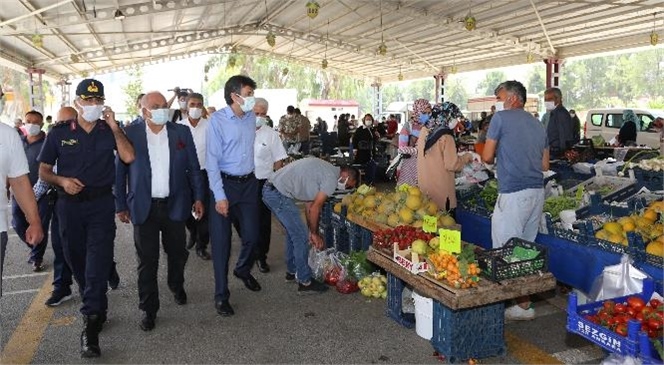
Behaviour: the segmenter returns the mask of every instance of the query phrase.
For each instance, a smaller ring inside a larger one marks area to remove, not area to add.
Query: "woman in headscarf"
[[[431,106],[428,100],[424,99],[416,99],[413,105],[413,112],[409,121],[405,123],[402,129],[399,133],[399,153],[405,156],[401,163],[397,181],[397,185],[406,184],[413,186],[418,186],[417,161],[417,151],[416,146],[422,126],[419,121],[419,115],[427,110],[431,111]]]
[[[637,117],[634,112],[630,109],[623,110],[623,115],[622,117],[623,123],[616,138],[616,145],[621,146],[635,145],[636,143],[637,133],[639,122]]]
[[[353,135],[352,140],[353,147],[356,151],[354,155],[354,164],[362,165],[365,170],[364,183],[368,185],[372,185],[374,181],[376,166],[373,153],[376,139],[373,127],[374,120],[372,114],[366,114],[361,123]]]
[[[424,110],[418,117],[423,126],[420,132],[420,137],[417,143],[417,161],[418,181],[420,189],[436,203],[439,208],[448,211],[453,211],[457,204],[455,190],[455,172],[461,171],[465,165],[473,161],[473,154],[467,154],[459,157],[453,135],[453,129],[449,128],[456,125],[458,120],[463,119],[463,115],[455,104],[449,102],[445,102],[441,105],[437,118],[431,118],[431,107]]]

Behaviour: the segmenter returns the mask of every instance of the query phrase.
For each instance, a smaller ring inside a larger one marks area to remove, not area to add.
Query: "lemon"
[[[622,228],[623,232],[631,232],[635,230],[636,229],[636,225],[632,222],[624,222],[626,223],[622,224]]]
[[[406,224],[410,224],[412,223],[414,218],[413,211],[407,208],[402,208],[399,212],[399,217],[402,223]]]
[[[646,253],[657,256],[662,257],[664,257],[664,242],[660,240],[656,240],[649,243],[646,248]]]
[[[651,209],[646,209],[644,212],[642,217],[647,220],[653,223],[657,220],[657,212]]]
[[[612,234],[618,235],[622,235],[622,227],[619,223],[615,222],[609,222],[604,224],[603,229],[607,231]]]
[[[387,224],[391,227],[395,227],[399,225],[399,216],[393,213],[389,215],[387,219]]]
[[[338,214],[340,214],[341,213],[342,205],[341,203],[336,203],[333,208],[333,211]]]
[[[417,195],[409,195],[406,200],[406,207],[413,211],[417,211],[421,206],[421,200],[419,196]]]

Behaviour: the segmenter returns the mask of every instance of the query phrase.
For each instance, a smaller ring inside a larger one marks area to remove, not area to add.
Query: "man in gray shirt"
[[[298,280],[298,294],[322,293],[327,290],[327,286],[313,279],[311,269],[308,264],[309,242],[319,250],[326,246],[318,232],[318,225],[321,210],[328,196],[332,195],[336,189],[346,189],[355,187],[359,174],[356,169],[349,167],[336,167],[327,162],[317,158],[303,158],[287,165],[275,173],[263,187],[263,200],[286,230],[286,262],[287,268],[286,281]],[[300,211],[295,202],[296,200],[305,202],[306,226],[300,217]]]

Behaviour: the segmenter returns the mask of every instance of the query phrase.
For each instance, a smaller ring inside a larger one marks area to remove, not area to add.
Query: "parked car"
[[[664,110],[656,110],[629,108],[610,108],[606,109],[592,109],[587,111],[584,127],[584,137],[589,138],[600,134],[607,142],[618,135],[619,130],[623,123],[622,117],[624,109],[632,109],[641,122],[637,132],[637,145],[645,145],[654,148],[660,148],[660,138],[659,134],[653,127],[653,121],[658,117],[664,117]]]

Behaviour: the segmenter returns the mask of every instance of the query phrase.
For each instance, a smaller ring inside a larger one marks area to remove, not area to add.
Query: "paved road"
[[[414,330],[406,329],[384,316],[385,301],[367,300],[360,295],[341,295],[334,290],[319,296],[299,297],[296,293],[297,285],[284,282],[285,267],[283,260],[283,230],[273,225],[273,245],[269,261],[273,269],[269,274],[254,273],[264,289],[259,293],[250,292],[235,278],[230,279],[231,301],[237,314],[232,318],[223,318],[217,315],[213,306],[213,275],[211,262],[201,260],[192,253],[186,271],[187,306],[176,306],[166,285],[163,254],[159,273],[161,306],[155,330],[147,333],[139,329],[140,312],[137,307],[136,263],[130,226],[119,223],[115,252],[121,277],[120,288],[109,293],[109,321],[101,335],[102,357],[99,361],[80,359],[78,338],[82,325],[78,310],[81,300],[77,297],[53,310],[42,305],[51,290],[52,253],[50,247],[47,252],[47,272],[34,274],[27,262],[27,249],[11,232],[4,275],[4,295],[0,301],[2,363],[316,363],[439,363],[429,342],[418,337]],[[536,303],[538,317],[532,322],[506,323],[507,355],[500,357],[483,359],[481,363],[598,363],[604,356],[597,347],[565,332],[565,298],[549,293]],[[238,241],[234,241],[236,253]]]

